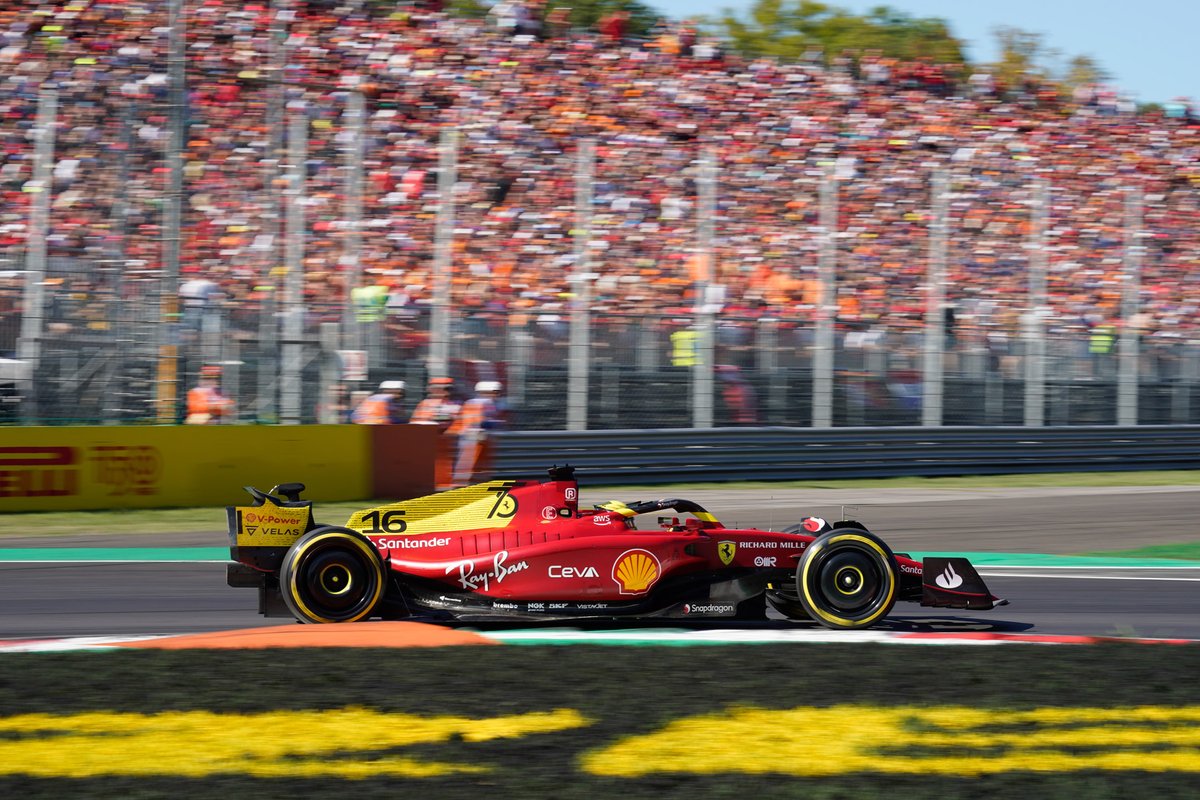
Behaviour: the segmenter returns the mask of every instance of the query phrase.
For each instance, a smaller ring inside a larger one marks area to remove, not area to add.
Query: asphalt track
[[[898,551],[918,553],[937,551],[1074,554],[1200,541],[1200,486],[1179,487],[970,490],[702,490],[683,495],[708,507],[728,526],[781,528],[810,513],[836,519],[844,516],[862,521]],[[167,634],[226,630],[280,624],[257,615],[255,592],[226,587],[224,563],[64,563],[0,562],[0,638]],[[993,592],[1013,603],[989,612],[942,612],[900,603],[884,628],[906,631],[1032,633],[1064,635],[1200,639],[1200,568],[1134,569],[1135,562],[1111,561],[1098,565],[1064,568],[1047,563],[1014,567],[998,556],[980,569]],[[195,534],[2,538],[0,547],[224,547],[224,533],[216,529]],[[769,621],[740,627],[795,625],[804,623]],[[612,499],[583,491],[585,503]],[[739,627],[713,620],[703,626]],[[662,496],[658,490],[652,496],[619,498],[627,501]]]

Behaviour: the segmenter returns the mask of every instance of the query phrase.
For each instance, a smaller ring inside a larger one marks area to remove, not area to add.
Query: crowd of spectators
[[[454,19],[433,3],[409,4],[189,0],[186,5],[187,121],[182,281],[203,277],[210,293],[251,314],[283,278],[283,122],[291,113],[309,114],[305,195],[304,287],[310,304],[338,309],[347,290],[349,243],[357,238],[364,281],[388,288],[392,310],[427,305],[432,291],[439,135],[449,127],[460,131],[451,292],[461,311],[561,315],[574,290],[575,160],[580,140],[596,141],[593,232],[589,259],[596,313],[680,312],[693,306],[701,154],[711,147],[719,162],[713,281],[724,288],[723,314],[750,319],[767,315],[805,323],[814,315],[820,242],[820,182],[829,170],[838,176],[838,304],[841,323],[901,330],[920,326],[924,313],[934,170],[950,174],[947,297],[958,325],[1015,331],[1027,306],[1034,179],[1048,180],[1047,286],[1050,326],[1068,330],[1120,323],[1127,188],[1145,196],[1140,327],[1163,338],[1198,334],[1200,297],[1200,125],[1183,102],[1146,114],[1106,87],[1084,87],[1067,96],[1048,85],[1000,86],[988,71],[923,62],[899,63],[868,52],[826,60],[820,52],[794,63],[739,57],[689,24],[665,21],[635,41],[618,15],[589,31],[569,30],[561,10],[537,0],[500,0],[485,20]],[[169,116],[167,3],[162,0],[10,0],[0,10],[0,260],[19,264],[34,193],[52,190],[49,257],[89,266],[60,278],[85,295],[101,279],[93,264],[123,265],[112,274],[153,276],[163,263],[162,215],[168,172],[164,156]],[[39,89],[49,84],[59,93],[52,187],[37,186],[31,173]],[[351,231],[346,152],[353,147],[345,111],[351,91],[366,97],[361,230]]]

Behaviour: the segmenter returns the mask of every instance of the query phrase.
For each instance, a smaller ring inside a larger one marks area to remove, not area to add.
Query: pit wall
[[[188,426],[0,427],[0,512],[161,508],[229,505],[246,501],[242,486],[253,485],[265,490],[280,483],[301,482],[308,487],[303,497],[321,502],[381,498],[405,499],[432,492],[434,485],[434,458],[438,431],[428,426],[303,425],[299,426]]]

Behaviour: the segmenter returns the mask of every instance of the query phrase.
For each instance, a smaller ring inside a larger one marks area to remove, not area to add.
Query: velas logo
[[[624,552],[614,563],[612,578],[618,585],[621,594],[645,594],[661,575],[661,564],[655,555],[643,549],[635,549]]]

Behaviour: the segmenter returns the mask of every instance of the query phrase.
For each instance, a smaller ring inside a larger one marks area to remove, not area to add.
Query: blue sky
[[[1112,83],[1141,102],[1161,102],[1182,95],[1200,102],[1200,4],[1198,0],[963,0],[824,0],[827,4],[862,13],[878,5],[889,5],[917,17],[939,17],[947,20],[954,35],[966,43],[968,57],[974,61],[994,60],[996,53],[992,28],[1007,25],[1043,34],[1045,44],[1062,52],[1065,58],[1082,54],[1093,56],[1112,76]],[[643,0],[666,15],[677,18],[704,14],[716,17],[724,7],[743,13],[754,5],[752,0]]]

